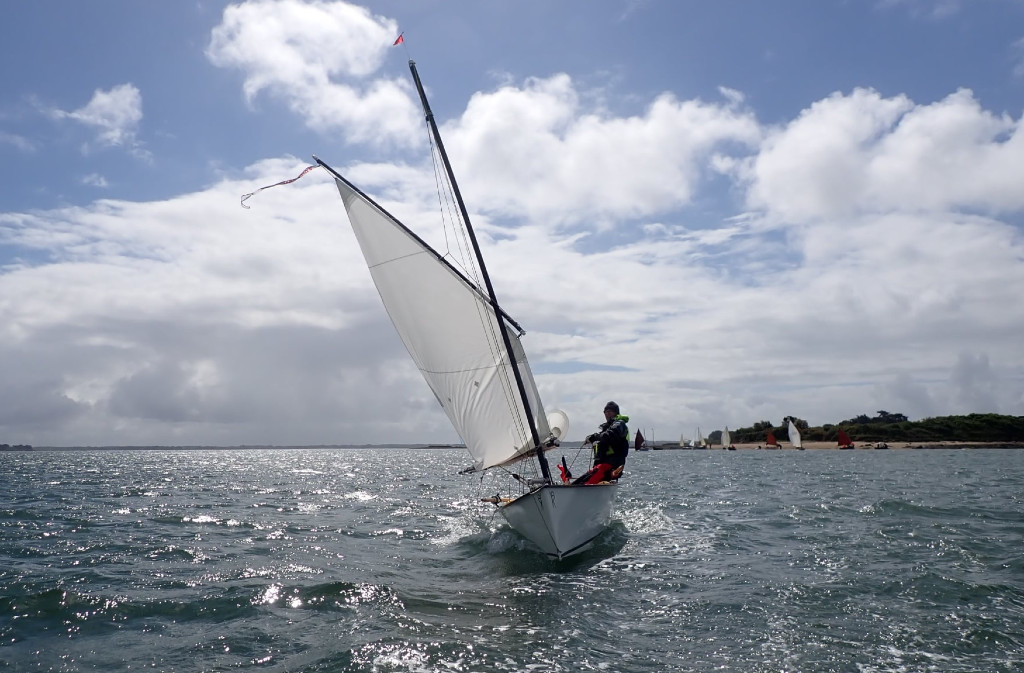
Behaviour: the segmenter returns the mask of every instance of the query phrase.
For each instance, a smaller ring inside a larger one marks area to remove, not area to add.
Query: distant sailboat
[[[768,431],[766,441],[766,449],[779,449],[781,448],[776,439],[772,431]]]
[[[855,448],[853,443],[847,434],[841,429],[838,429],[838,436],[837,443],[839,449],[853,449]]]
[[[804,450],[800,433],[792,419],[788,420],[788,430],[790,442],[795,450]]]
[[[723,449],[728,450],[735,450],[735,446],[732,444],[730,432],[727,425],[722,434],[722,443]]]
[[[635,439],[634,448],[635,451],[648,451],[650,448],[647,443],[641,431],[638,428],[637,434]]]

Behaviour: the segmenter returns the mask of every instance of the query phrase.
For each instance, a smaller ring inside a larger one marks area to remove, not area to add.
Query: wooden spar
[[[474,251],[499,327],[503,344],[506,350],[519,394],[526,414],[536,454],[543,478],[549,483],[551,482],[550,468],[542,447],[537,427],[526,391],[521,372],[519,370],[513,348],[507,332],[504,328],[504,320],[474,231],[464,202],[452,169],[414,61],[410,59],[409,65],[424,111],[426,119],[438,149]]]

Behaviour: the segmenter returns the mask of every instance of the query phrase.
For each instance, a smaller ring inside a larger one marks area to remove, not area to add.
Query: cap
[[[613,401],[609,401],[604,408],[605,411],[610,410],[614,411],[617,415],[619,412],[619,405]]]

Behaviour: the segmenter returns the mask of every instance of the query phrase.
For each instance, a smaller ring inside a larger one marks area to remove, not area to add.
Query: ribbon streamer
[[[292,183],[298,180],[314,169],[320,167],[317,165],[309,165],[299,175],[294,178],[286,180],[270,185],[265,186],[258,189],[251,193],[242,195],[240,204],[243,208],[247,209],[251,208],[244,203],[251,197],[264,190],[274,187]]]

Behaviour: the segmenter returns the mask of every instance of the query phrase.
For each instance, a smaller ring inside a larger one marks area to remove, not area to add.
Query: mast
[[[431,133],[437,146],[477,260],[499,328],[504,346],[513,372],[516,384],[527,418],[539,465],[544,479],[551,482],[550,469],[542,446],[534,417],[510,339],[504,326],[503,313],[499,306],[481,251],[464,202],[418,73],[415,62],[410,59],[409,65]]]

